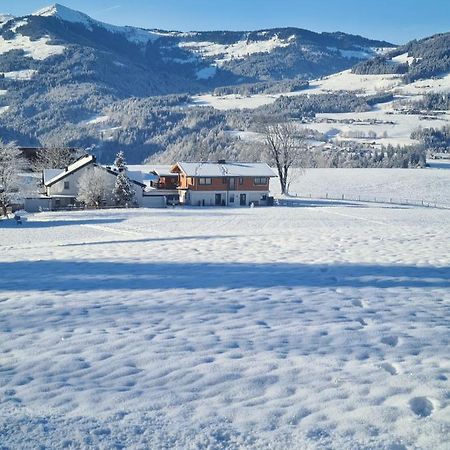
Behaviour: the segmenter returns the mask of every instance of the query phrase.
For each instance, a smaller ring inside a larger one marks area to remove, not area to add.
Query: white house
[[[79,182],[82,175],[96,167],[104,171],[107,190],[110,193],[104,198],[104,206],[114,206],[115,202],[112,192],[114,187],[116,178],[119,173],[119,171],[101,165],[96,162],[95,156],[89,155],[85,155],[63,170],[46,169],[43,173],[43,183],[45,190],[45,198],[51,199],[51,208],[56,209],[78,204],[77,199],[79,191]],[[138,206],[143,206],[143,192],[146,185],[141,182],[136,180],[129,176],[131,182],[133,183],[135,192],[135,201]]]

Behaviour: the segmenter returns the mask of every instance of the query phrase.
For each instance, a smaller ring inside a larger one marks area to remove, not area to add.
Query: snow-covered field
[[[411,138],[411,133],[420,127],[425,128],[441,128],[450,124],[450,114],[441,112],[437,115],[415,114],[408,114],[399,107],[399,103],[405,100],[414,101],[420,100],[425,93],[445,93],[450,91],[450,74],[432,79],[419,80],[409,84],[403,84],[400,75],[360,75],[351,73],[351,70],[347,70],[319,79],[310,81],[310,87],[305,90],[280,94],[261,94],[249,96],[243,96],[234,94],[219,96],[208,94],[193,97],[193,106],[210,106],[220,110],[243,109],[253,109],[265,105],[274,103],[281,95],[292,96],[313,95],[346,91],[361,95],[373,95],[380,92],[391,92],[394,96],[394,101],[374,106],[371,111],[363,112],[316,114],[316,120],[306,124],[299,124],[300,127],[312,129],[331,136],[336,140],[358,140],[362,142],[375,142],[381,145],[410,145],[417,142]],[[406,53],[393,59],[404,62],[409,59]],[[355,134],[367,137],[356,138]],[[370,136],[374,131],[376,138]]]
[[[448,449],[450,432],[450,210],[364,206],[346,207],[331,205],[325,207],[220,209],[115,210],[36,214],[21,226],[0,221],[0,448],[158,448],[383,449]]]
[[[450,207],[450,162],[428,161],[431,167],[426,169],[309,169],[302,171],[295,170],[290,189],[291,194],[306,197],[321,197],[340,198],[344,194],[344,198],[356,200],[360,198],[369,201],[383,201],[397,203],[419,203],[423,200],[427,204],[435,204]],[[279,195],[279,183],[277,179],[271,179],[271,191]]]

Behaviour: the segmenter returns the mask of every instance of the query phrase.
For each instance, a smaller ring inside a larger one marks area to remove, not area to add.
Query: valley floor
[[[374,206],[330,207],[221,209],[116,210],[33,214],[22,226],[0,221],[0,448],[119,448],[392,449],[448,449],[450,432],[450,210]]]

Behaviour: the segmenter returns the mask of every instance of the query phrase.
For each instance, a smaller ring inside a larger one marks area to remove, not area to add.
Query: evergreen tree
[[[116,178],[115,185],[113,189],[113,194],[115,199],[118,206],[128,206],[133,200],[135,193],[132,186],[131,182],[127,176],[125,171],[121,171]]]
[[[127,165],[125,159],[125,157],[123,151],[119,151],[116,155],[115,161],[114,162],[114,166],[121,172],[125,170],[126,172],[127,168]]]
[[[131,182],[126,174],[127,168],[125,157],[123,151],[119,151],[116,155],[114,166],[118,169],[119,173],[116,178],[115,184],[112,192],[118,206],[124,207],[129,205],[133,200],[135,193]]]

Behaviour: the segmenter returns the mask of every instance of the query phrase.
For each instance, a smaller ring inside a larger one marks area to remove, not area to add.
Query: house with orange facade
[[[228,162],[221,160],[217,162],[177,162],[169,171],[178,175],[177,185],[180,203],[185,205],[200,206],[248,206],[252,204],[256,206],[270,205],[269,188],[270,179],[277,176],[266,163]]]

